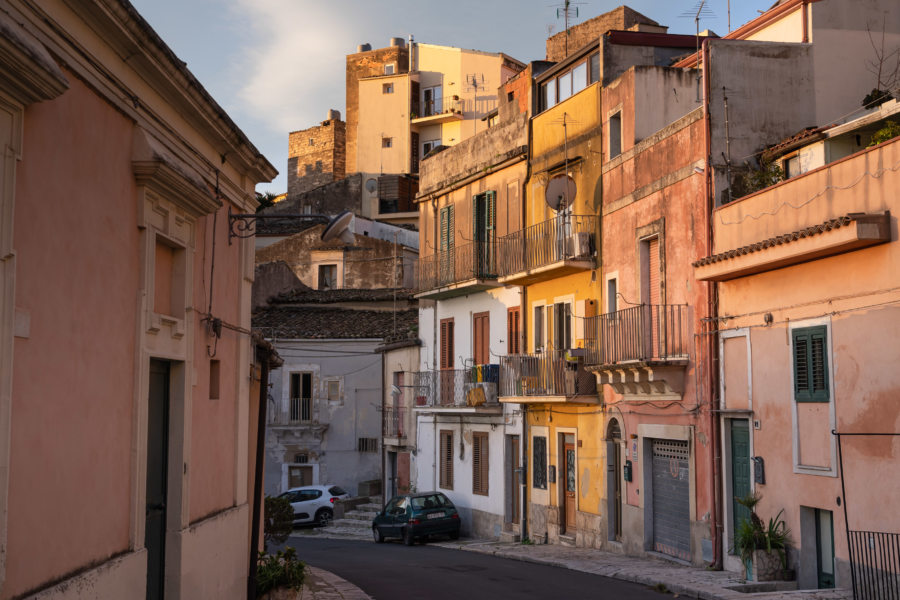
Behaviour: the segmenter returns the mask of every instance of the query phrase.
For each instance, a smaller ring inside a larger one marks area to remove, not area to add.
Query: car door
[[[296,506],[295,511],[295,515],[300,512],[300,517],[305,521],[309,521],[313,520],[317,507],[317,500],[321,493],[319,490],[301,490],[299,493],[299,501]]]
[[[408,498],[402,498],[397,504],[391,515],[392,527],[393,535],[402,535],[403,530],[408,523],[409,517],[410,504]]]
[[[395,497],[389,501],[383,510],[380,516],[376,517],[376,523],[383,536],[393,536],[397,535],[394,526],[394,511],[396,510],[400,499]]]

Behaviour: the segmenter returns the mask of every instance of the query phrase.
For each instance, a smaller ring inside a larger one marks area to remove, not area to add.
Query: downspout
[[[528,457],[531,456],[528,419],[528,405],[522,403],[522,437],[520,464],[522,471],[522,497],[520,537],[522,541],[528,539],[529,490],[528,471]],[[526,176],[522,186],[520,215],[521,223],[521,229],[525,229],[525,219],[527,202],[526,195],[532,174],[533,120],[532,116],[536,97],[532,77],[532,106],[528,116],[528,153],[526,169]],[[528,301],[527,286],[522,285],[521,290],[521,304],[520,313],[521,317],[520,350],[523,354],[527,352],[527,345]]]
[[[381,473],[382,497],[386,503],[388,499],[387,492],[385,466],[385,459],[386,453],[384,441],[385,437],[385,433],[386,417],[385,413],[386,409],[385,396],[385,373],[386,363],[385,358],[386,350],[382,350],[381,355],[381,430],[382,432],[381,437],[382,441],[381,448]],[[394,309],[396,319],[396,306]],[[393,398],[393,387],[391,390]]]
[[[432,371],[438,370],[438,355],[440,346],[440,342],[438,338],[439,326],[437,311],[437,301],[433,301],[433,312],[432,361]],[[438,243],[433,248],[438,269],[440,262],[439,250],[440,246],[439,233],[439,216],[437,206],[437,198],[436,196],[431,199],[432,208],[433,232],[432,244]]]
[[[257,596],[256,591],[257,561],[260,532],[261,518],[262,484],[264,460],[266,418],[268,394],[269,357],[267,348],[265,352],[259,352],[260,348],[257,345],[257,351],[260,355],[260,372],[258,418],[252,512],[249,567],[247,593],[248,600],[255,600]]]
[[[707,397],[709,402],[708,411],[711,451],[710,456],[712,477],[711,482],[711,493],[710,524],[712,532],[713,552],[713,568],[720,571],[723,567],[722,546],[722,533],[720,521],[721,460],[719,442],[719,423],[714,403],[716,398],[718,366],[717,347],[714,332],[717,328],[717,283],[709,282],[707,301],[707,323],[713,324],[713,332],[708,333],[706,341],[709,366],[706,379]],[[712,217],[715,206],[715,192],[713,186],[711,136],[710,96],[709,39],[704,39],[702,47],[702,74],[704,82],[705,145],[706,159],[705,175],[706,179],[706,204],[705,208],[706,230],[706,255],[711,254],[713,245],[712,228]]]

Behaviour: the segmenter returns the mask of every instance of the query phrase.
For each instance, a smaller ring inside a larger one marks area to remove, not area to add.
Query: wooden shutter
[[[534,348],[535,351],[539,351],[543,349],[543,326],[544,306],[536,306],[534,309],[533,330]]]
[[[508,309],[507,316],[507,354],[512,355],[519,354],[521,350],[520,345],[520,311],[519,307],[513,307]]]
[[[476,365],[490,364],[489,339],[489,312],[481,312],[473,315],[473,324],[474,360]]]
[[[454,236],[454,206],[448,206],[440,209],[440,250],[449,250],[453,248]]]
[[[446,430],[440,430],[440,487],[444,489],[453,490],[453,435],[452,431]]]
[[[658,236],[648,240],[648,272],[649,292],[648,303],[652,305],[659,305],[661,300],[660,287],[660,273],[659,240]]]
[[[489,491],[489,445],[487,432],[473,432],[473,494],[488,495]]]
[[[454,347],[454,320],[450,318],[448,319],[442,319],[440,323],[440,369],[453,369]]]
[[[795,400],[799,402],[828,402],[830,398],[828,376],[828,362],[825,325],[807,328],[797,329],[792,331]]]

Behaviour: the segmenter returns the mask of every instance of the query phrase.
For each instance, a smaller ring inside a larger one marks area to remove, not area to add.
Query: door
[[[168,462],[169,405],[169,363],[151,359],[150,366],[148,409],[147,445],[146,509],[145,522],[145,546],[147,550],[147,600],[155,600],[164,598],[165,568],[166,517]]]
[[[736,501],[739,499],[748,496],[751,492],[750,455],[749,448],[749,424],[747,420],[732,419],[730,423],[731,443],[731,460],[732,512],[733,516],[732,531],[735,536],[742,521],[750,518],[750,510]]]
[[[507,435],[509,458],[507,462],[508,476],[507,474],[509,506],[508,517],[508,522],[515,524],[519,523],[521,518],[520,507],[521,484],[520,451],[519,436],[515,435]]]
[[[613,420],[610,424],[606,442],[607,458],[607,483],[608,505],[608,539],[618,541],[622,539],[622,482],[621,432],[617,421]]]
[[[834,561],[833,516],[831,511],[815,509],[816,535],[817,565],[818,588],[835,588]]]
[[[576,483],[576,470],[574,436],[567,434],[565,438],[563,455],[564,491],[564,510],[565,514],[564,523],[564,533],[574,533],[576,522],[576,509],[575,505]]]
[[[496,277],[495,254],[496,209],[495,204],[496,192],[490,191],[473,197],[473,234],[475,245],[475,255],[474,276],[477,278]]]
[[[689,446],[687,441],[652,439],[652,498],[653,550],[685,560],[691,560],[690,535]]]
[[[644,354],[646,358],[654,358],[659,357],[660,331],[659,313],[661,300],[661,272],[659,238],[654,237],[642,242],[642,295],[641,299],[643,307],[642,324],[644,328]]]
[[[397,452],[388,452],[388,467],[390,480],[389,483],[390,497],[392,498],[396,496],[398,483],[397,478]]]
[[[312,477],[312,466],[289,466],[288,471],[288,488],[294,488],[313,484]]]

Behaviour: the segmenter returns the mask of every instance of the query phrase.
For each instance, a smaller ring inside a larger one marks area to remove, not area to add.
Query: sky
[[[564,29],[563,21],[556,16],[562,0],[332,0],[131,0],[136,8],[280,173],[274,181],[257,185],[257,192],[286,192],[288,133],[319,124],[333,107],[345,114],[345,55],[355,52],[359,44],[370,43],[374,49],[388,46],[390,37],[414,37],[414,41],[505,53],[524,62],[545,58],[545,38]],[[699,0],[631,0],[626,5],[669,28],[669,33],[694,33]],[[706,0],[699,26],[724,36],[728,31],[728,0]],[[734,30],[771,6],[775,0],[731,0],[731,25]],[[618,7],[623,0],[584,0],[571,3],[580,13],[569,24],[576,24]]]

